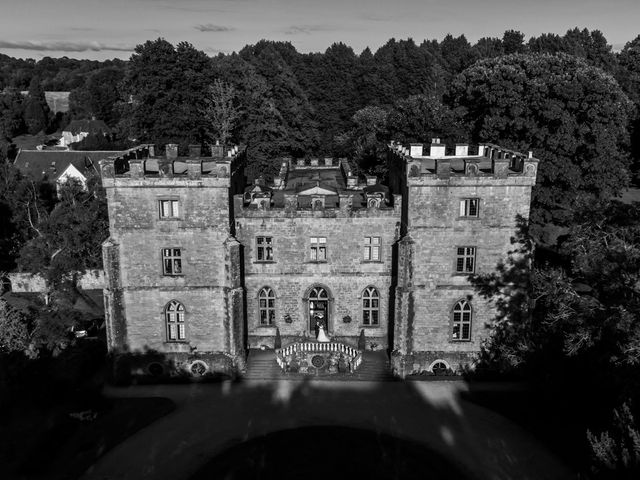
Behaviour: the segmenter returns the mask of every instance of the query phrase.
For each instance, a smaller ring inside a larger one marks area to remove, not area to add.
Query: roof
[[[109,127],[101,120],[72,120],[62,131],[68,131],[75,135],[79,134],[81,132],[86,132],[91,134],[100,133],[110,133]]]
[[[67,168],[71,164],[80,171],[83,175],[87,175],[91,172],[99,172],[98,163],[101,159],[113,156],[122,155],[124,151],[70,151],[48,150],[20,150],[14,162],[14,164],[22,174],[35,180],[39,181],[46,177],[52,180],[56,180]]]
[[[294,169],[289,171],[286,186],[284,191],[288,193],[295,193],[306,192],[317,187],[324,190],[330,191],[333,195],[337,194],[346,189],[345,181],[339,167],[333,168],[320,168],[316,169],[312,168]],[[310,192],[306,194],[311,194],[314,192]]]

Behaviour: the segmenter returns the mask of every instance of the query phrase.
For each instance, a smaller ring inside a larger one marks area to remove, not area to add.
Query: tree
[[[211,126],[211,131],[210,136],[225,145],[233,132],[236,122],[240,115],[239,109],[236,103],[237,94],[235,88],[219,79],[216,79],[213,84],[208,87],[209,94],[205,99],[205,103],[204,114],[209,121]]]
[[[84,85],[72,91],[69,98],[69,108],[73,119],[87,119],[96,118],[102,120],[111,127],[115,126],[120,120],[123,95],[120,89],[120,85],[125,75],[124,69],[117,67],[107,67],[96,71],[89,75]]]
[[[149,141],[161,144],[172,143],[191,143],[202,142],[207,125],[199,111],[209,83],[211,64],[209,57],[186,42],[180,43],[175,47],[164,39],[160,38],[136,47],[135,52],[131,57],[123,86],[123,93],[131,95],[132,101],[128,106],[123,126],[128,132],[129,136],[143,142]]]
[[[11,139],[26,132],[27,128],[24,119],[24,97],[16,90],[8,90],[0,95],[0,137],[3,139]]]
[[[403,143],[428,142],[433,138],[441,138],[443,142],[449,144],[467,141],[468,133],[465,129],[465,125],[457,118],[456,112],[441,102],[439,98],[431,95],[415,95],[398,101],[389,115],[388,124],[389,135],[390,139]]]
[[[387,125],[388,112],[380,107],[369,106],[357,111],[353,116],[352,121],[354,126],[342,140],[344,153],[354,158],[356,172],[364,172],[382,177],[386,176],[387,167],[386,167]]]
[[[502,40],[498,38],[482,37],[478,41],[472,48],[475,55],[478,59],[491,58],[503,55],[504,51]]]
[[[621,193],[628,183],[629,160],[625,150],[628,140],[627,128],[631,103],[611,76],[579,59],[568,55],[528,55],[517,54],[481,61],[465,71],[454,80],[447,102],[462,107],[474,141],[495,143],[520,151],[533,150],[540,161],[537,186],[534,190],[534,210],[531,218],[538,223],[545,223],[552,219],[559,222],[567,219],[570,212],[587,202],[610,198]]]
[[[34,135],[46,129],[49,123],[49,117],[50,111],[45,98],[44,91],[40,84],[40,78],[34,77],[30,83],[28,95],[24,105],[24,120],[29,134]]]
[[[41,215],[39,223],[31,222],[36,233],[20,250],[18,265],[21,270],[41,274],[46,280],[51,291],[65,289],[70,284],[72,291],[75,287],[76,276],[79,272],[102,267],[101,243],[108,237],[108,221],[105,196],[98,177],[91,177],[88,181],[87,191],[83,190],[81,186],[72,182],[64,183],[60,190],[60,200],[48,216]]]
[[[502,40],[502,45],[504,52],[504,54],[523,53],[526,51],[526,47],[524,43],[524,34],[518,31],[514,30],[507,30],[504,34]]]
[[[30,343],[30,334],[28,320],[21,312],[11,307],[4,299],[0,298],[0,353],[25,352],[28,350]]]

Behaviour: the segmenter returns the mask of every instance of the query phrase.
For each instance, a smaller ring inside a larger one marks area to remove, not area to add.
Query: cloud
[[[97,51],[114,51],[133,52],[136,47],[132,45],[114,44],[107,44],[99,42],[81,42],[59,41],[12,41],[0,40],[0,48],[5,49],[18,49],[38,51],[51,51],[74,52]]]
[[[309,34],[313,32],[329,31],[333,31],[336,29],[327,25],[293,25],[284,30],[284,33],[288,35]]]
[[[202,32],[226,32],[234,30],[232,27],[228,27],[223,25],[217,25],[209,23],[207,24],[196,25],[194,28]]]

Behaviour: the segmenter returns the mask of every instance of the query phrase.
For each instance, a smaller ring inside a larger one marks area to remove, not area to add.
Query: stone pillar
[[[103,243],[102,248],[104,266],[105,284],[104,294],[105,304],[105,320],[108,337],[107,339],[109,351],[119,353],[127,352],[128,348],[126,316],[121,283],[119,245],[109,239]]]
[[[415,243],[408,233],[398,243],[398,275],[396,293],[394,340],[394,348],[399,354],[404,355],[411,353],[413,346],[414,304],[413,267],[413,258],[415,254]]]

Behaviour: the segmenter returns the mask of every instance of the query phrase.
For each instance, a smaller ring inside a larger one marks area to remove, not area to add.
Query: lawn
[[[56,480],[61,479],[78,478],[106,452],[139,430],[172,411],[176,407],[170,400],[163,398],[101,399],[93,403],[95,408],[84,411],[87,419],[83,420],[68,415],[78,412],[72,402],[67,402],[49,409],[37,408],[31,405],[15,405],[4,412],[3,418],[0,419],[0,430],[4,433],[0,438],[0,461],[4,466],[3,478]]]

